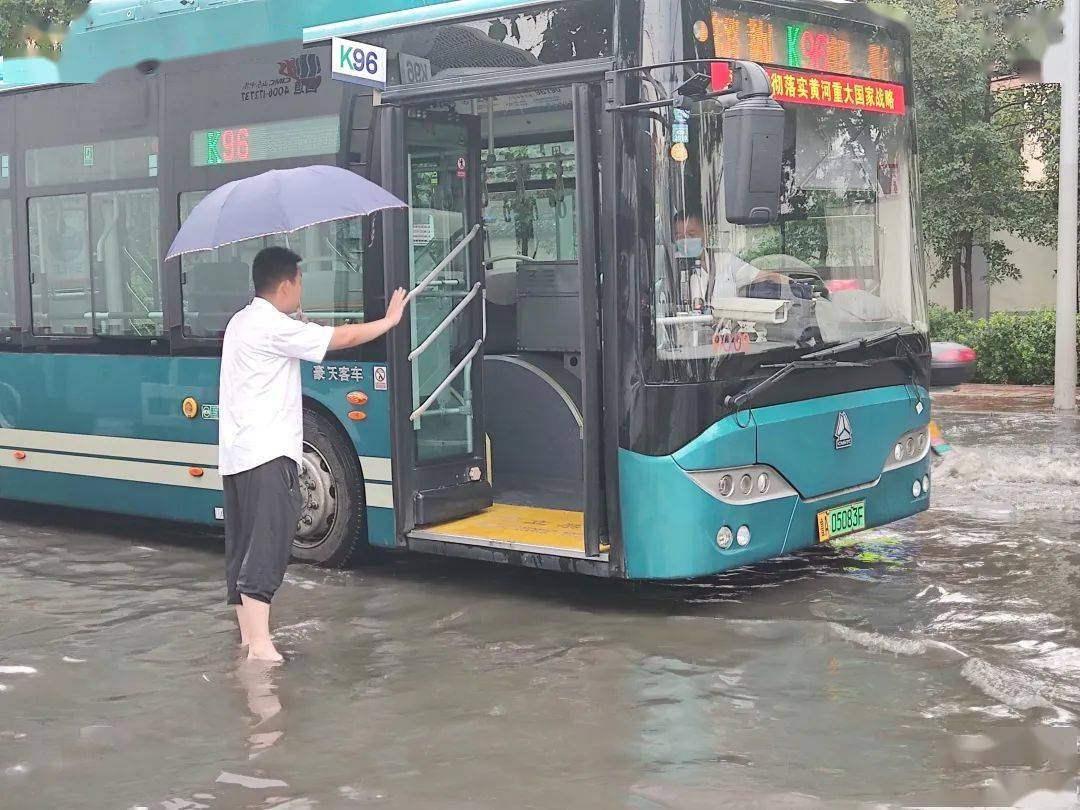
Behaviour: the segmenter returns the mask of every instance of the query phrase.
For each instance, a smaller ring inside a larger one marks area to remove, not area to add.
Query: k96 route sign
[[[385,48],[366,44],[347,39],[334,37],[331,44],[332,74],[334,79],[367,86],[380,90],[385,89],[387,77],[387,53]]]

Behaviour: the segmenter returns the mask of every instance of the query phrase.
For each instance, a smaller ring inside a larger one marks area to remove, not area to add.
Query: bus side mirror
[[[740,100],[723,112],[723,164],[726,219],[731,223],[741,225],[760,225],[777,222],[782,181],[785,117],[784,109],[771,98],[756,96]]]

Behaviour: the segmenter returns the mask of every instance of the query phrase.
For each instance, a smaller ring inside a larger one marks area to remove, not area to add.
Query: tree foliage
[[[69,23],[83,14],[88,4],[88,0],[0,0],[0,52],[5,56],[24,56],[29,55],[55,57]]]
[[[972,307],[972,269],[975,251],[980,248],[986,260],[988,284],[1021,275],[1000,235],[1006,233],[1047,246],[1056,239],[1057,123],[1060,96],[1055,86],[994,81],[1012,73],[1015,58],[1031,51],[1031,40],[1051,10],[1053,0],[994,0],[977,8],[948,0],[894,0],[907,14],[912,33],[914,83],[919,142],[924,234],[935,261],[931,274],[937,280],[952,276],[955,309]],[[1026,176],[1025,150],[1046,163],[1045,177],[1035,180]]]

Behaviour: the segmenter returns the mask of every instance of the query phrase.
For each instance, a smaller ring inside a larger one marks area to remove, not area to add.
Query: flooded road
[[[117,519],[4,505],[0,526],[0,808],[93,808],[662,808],[980,805],[1075,807],[1080,766],[1080,421],[1046,414],[937,413],[956,451],[935,468],[931,512],[844,543],[690,585],[633,585],[418,556],[385,558],[357,572],[329,572],[293,566],[276,603],[276,641],[292,660],[270,670],[240,663],[233,620],[223,602],[221,541],[142,522],[116,532]]]

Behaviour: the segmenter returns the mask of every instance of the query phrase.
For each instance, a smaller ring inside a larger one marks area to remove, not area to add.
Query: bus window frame
[[[14,301],[14,326],[0,322],[0,349],[12,347],[25,329],[28,315],[24,307],[24,286],[22,277],[21,242],[19,235],[18,175],[21,162],[18,158],[15,118],[15,92],[0,95],[0,154],[8,155],[8,182],[0,191],[0,199],[10,202],[9,224],[12,238],[10,258],[12,262],[11,290]]]
[[[34,333],[33,318],[28,209],[30,199],[85,194],[89,207],[89,196],[95,193],[155,189],[158,194],[158,244],[161,245],[161,204],[164,185],[161,166],[164,143],[161,124],[161,83],[158,75],[127,69],[113,72],[92,85],[64,85],[30,89],[14,94],[16,134],[11,169],[15,217],[16,269],[18,322],[22,348],[26,350],[158,354],[167,352],[167,330],[152,336],[107,335],[91,331],[85,335]],[[154,137],[158,139],[158,168],[156,177],[150,174],[137,178],[29,186],[26,181],[24,156],[27,149],[118,140],[134,137]],[[167,311],[167,286],[164,266],[159,257],[159,288],[163,312]],[[84,115],[72,105],[96,106],[93,115]],[[141,112],[141,120],[133,121],[130,116]],[[111,108],[118,112],[116,116],[110,115]]]

